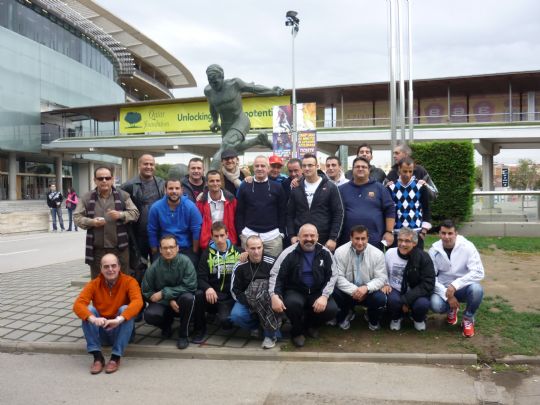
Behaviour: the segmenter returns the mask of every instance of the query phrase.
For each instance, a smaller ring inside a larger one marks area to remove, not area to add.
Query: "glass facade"
[[[20,3],[15,0],[0,0],[0,25],[6,28],[67,56],[75,60],[113,80],[116,76],[114,65],[111,58],[106,55],[106,50],[101,48],[69,24],[44,11],[36,5],[25,2]]]

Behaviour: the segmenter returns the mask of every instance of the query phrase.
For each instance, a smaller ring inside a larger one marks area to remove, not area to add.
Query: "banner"
[[[174,104],[166,104],[158,105],[125,107],[120,109],[120,117],[119,128],[121,134],[138,134],[201,131],[208,131],[212,120],[207,102],[199,102],[183,103],[179,102]],[[279,105],[289,102],[289,96],[279,97],[255,97],[242,99],[243,108],[251,122],[251,128],[271,128],[273,124],[272,112],[275,105]]]
[[[279,106],[275,106],[273,110],[273,150],[274,154],[287,160],[292,158],[293,130],[293,126],[292,105],[283,105]],[[297,126],[298,130],[297,137],[297,157],[301,158],[306,153],[316,153],[316,103],[305,103],[301,104],[297,104]]]

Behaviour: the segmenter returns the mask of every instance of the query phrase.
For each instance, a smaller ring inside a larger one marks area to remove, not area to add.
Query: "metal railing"
[[[531,190],[521,191],[477,191],[473,192],[474,201],[473,202],[473,213],[476,218],[497,222],[503,221],[508,222],[540,222],[540,191],[535,191]]]

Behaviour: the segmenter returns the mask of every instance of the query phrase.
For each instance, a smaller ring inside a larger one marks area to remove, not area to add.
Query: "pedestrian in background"
[[[64,231],[64,225],[62,215],[62,210],[61,205],[63,200],[63,196],[61,192],[56,190],[56,184],[51,184],[49,188],[49,192],[47,195],[47,204],[50,209],[51,213],[52,220],[53,232],[57,232],[57,222],[56,218],[58,215],[58,219],[61,230]]]
[[[66,202],[65,204],[68,211],[69,223],[68,230],[66,231],[72,231],[72,225],[74,226],[74,230],[78,232],[78,228],[77,225],[73,223],[73,212],[75,209],[78,203],[78,197],[75,189],[71,188],[68,188],[68,193],[66,197]]]

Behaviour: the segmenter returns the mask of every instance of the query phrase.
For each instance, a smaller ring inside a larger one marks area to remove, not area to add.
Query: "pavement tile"
[[[36,313],[42,315],[56,315],[56,313],[57,309],[48,307],[46,308],[44,308],[37,311]]]
[[[17,329],[30,323],[31,322],[29,322],[25,320],[19,320],[15,321],[12,321],[6,325],[8,327],[12,329]]]
[[[7,334],[13,331],[12,329],[0,327],[0,337],[2,337]]]
[[[136,343],[146,345],[157,345],[163,339],[159,338],[152,337],[148,337],[144,336],[141,340],[137,341],[136,339]]]
[[[34,331],[41,327],[45,325],[45,324],[38,322],[31,322],[29,323],[19,328],[19,329],[24,330],[30,331]]]
[[[84,333],[81,327],[77,328],[73,331],[67,334],[69,336],[78,338],[82,338],[84,337]]]
[[[3,336],[4,339],[13,340],[18,340],[23,336],[29,333],[28,331],[22,330],[13,330],[12,332]]]
[[[51,334],[45,334],[40,338],[37,340],[40,342],[53,342],[57,341],[58,338],[60,338],[60,336]]]
[[[56,335],[57,334],[62,335],[67,335],[73,332],[76,328],[69,326],[62,326],[54,331]]]
[[[34,321],[39,320],[41,321],[42,316],[37,314],[28,314],[30,315],[25,315],[25,319],[31,322]]]
[[[22,341],[33,342],[38,340],[46,334],[42,333],[36,332],[32,332],[28,334],[21,337],[20,340]]]
[[[228,338],[224,336],[212,335],[207,339],[205,343],[206,345],[219,346],[223,346],[227,339]]]
[[[56,309],[54,313],[54,315],[61,317],[65,317],[73,313],[72,309]]]
[[[243,347],[247,344],[248,340],[243,338],[238,338],[234,337],[225,342],[224,347],[238,348],[242,348]]]
[[[59,325],[53,324],[42,324],[44,325],[34,330],[37,332],[49,333],[59,328]]]
[[[59,320],[60,319],[55,316],[51,315],[46,315],[41,318],[41,322],[45,323],[49,323],[52,322],[56,323],[58,322],[54,322]]]
[[[66,336],[61,336],[55,341],[60,342],[76,342],[80,339],[74,337]]]

